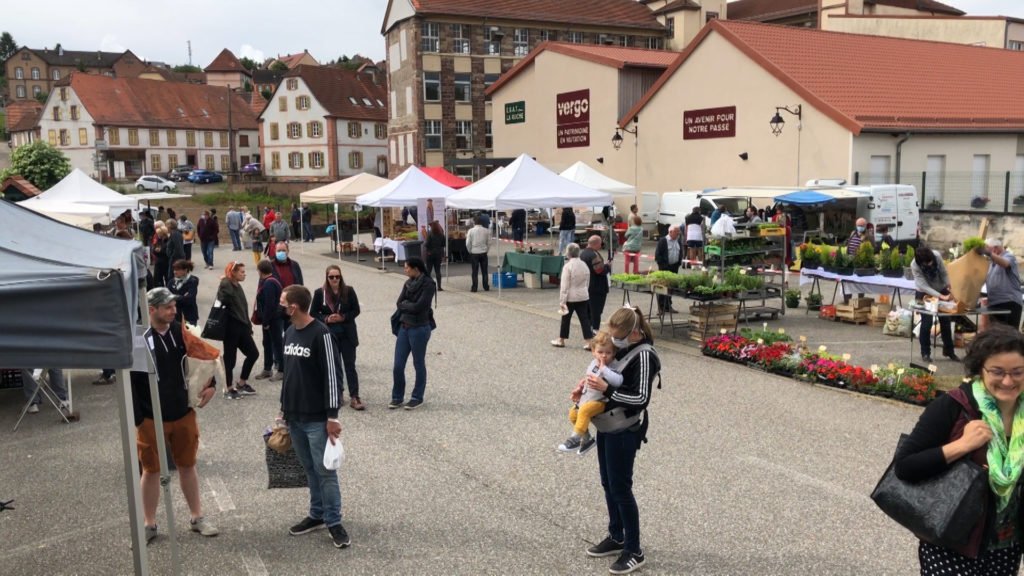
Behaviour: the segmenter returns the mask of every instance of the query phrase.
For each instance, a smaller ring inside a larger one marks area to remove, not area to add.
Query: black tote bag
[[[201,334],[202,338],[212,340],[223,341],[225,337],[226,324],[227,320],[227,312],[219,300],[214,302],[209,313],[208,318]]]
[[[905,482],[895,475],[895,456],[870,496],[885,514],[926,542],[949,548],[956,548],[966,544],[975,525],[983,513],[989,491],[987,472],[967,457],[961,458],[940,475],[915,483]],[[896,454],[909,436],[902,434],[898,442]]]

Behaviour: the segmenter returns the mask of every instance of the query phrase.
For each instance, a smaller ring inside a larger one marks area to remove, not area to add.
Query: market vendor
[[[990,316],[992,321],[1005,323],[1016,330],[1020,327],[1022,312],[1022,292],[1018,266],[1015,256],[1006,250],[1000,239],[990,238],[985,241],[985,247],[980,250],[991,260],[986,280],[987,308],[1001,310],[1008,310],[1010,314],[995,314]]]
[[[911,265],[917,300],[923,302],[925,296],[930,296],[942,301],[952,301],[950,279],[940,253],[925,246],[921,245],[915,253],[915,258]],[[923,361],[931,363],[931,334],[934,317],[929,314],[922,314],[919,330],[919,341]],[[940,332],[943,348],[943,356],[954,361],[961,360],[955,355],[951,320],[949,316],[939,318]]]
[[[855,229],[851,234],[846,244],[848,255],[852,256],[856,254],[860,246],[865,243],[873,245],[873,238],[869,237],[867,231],[868,224],[865,218],[857,218],[855,225]]]

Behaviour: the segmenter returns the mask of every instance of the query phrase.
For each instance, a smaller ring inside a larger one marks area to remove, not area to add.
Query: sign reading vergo
[[[557,148],[588,147],[590,143],[590,137],[589,110],[590,106],[589,89],[585,89],[556,95],[556,127]]]
[[[735,137],[736,133],[736,106],[684,111],[683,126],[684,130],[683,135],[684,140]]]

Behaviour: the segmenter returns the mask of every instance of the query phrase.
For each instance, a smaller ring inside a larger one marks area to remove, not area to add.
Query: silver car
[[[136,188],[140,191],[161,191],[168,192],[176,189],[176,183],[159,176],[151,175],[146,175],[139,178],[136,182]]]

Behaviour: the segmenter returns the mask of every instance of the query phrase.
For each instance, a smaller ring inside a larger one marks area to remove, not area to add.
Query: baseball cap
[[[164,287],[158,287],[147,292],[147,298],[149,306],[162,306],[177,300],[179,297],[171,292],[170,290]]]

